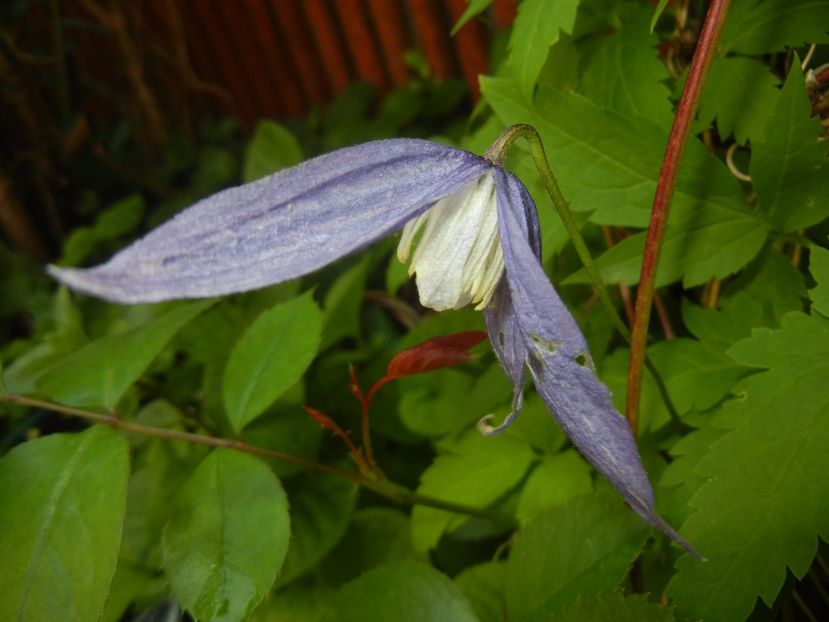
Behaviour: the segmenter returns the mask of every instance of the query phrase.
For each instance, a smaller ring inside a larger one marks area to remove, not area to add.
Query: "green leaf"
[[[463,503],[484,509],[491,505],[517,485],[535,458],[528,443],[507,436],[489,437],[481,436],[475,429],[448,452],[438,456],[430,467],[423,472],[417,493],[457,503]],[[412,513],[412,536],[415,547],[424,551],[434,547],[444,532],[458,528],[469,520],[468,516],[424,506],[416,505]]]
[[[300,163],[303,158],[301,147],[293,134],[281,125],[272,121],[264,120],[257,124],[245,153],[242,178],[245,183],[253,181],[271,174],[283,169]]]
[[[546,60],[550,47],[559,39],[560,31],[571,33],[575,22],[579,0],[563,0],[553,3],[543,0],[525,0],[520,5],[510,40],[510,51],[509,61],[518,86],[518,96],[531,101],[537,79]]]
[[[119,237],[135,230],[141,221],[145,208],[145,203],[143,197],[137,193],[129,196],[100,212],[92,226],[75,228],[67,238],[64,244],[62,256],[58,264],[72,266],[82,263],[102,243]]]
[[[313,461],[316,459],[327,433],[324,429],[297,406],[281,407],[270,410],[266,417],[260,417],[244,428],[244,437],[248,443],[261,447],[287,453]],[[304,470],[304,466],[294,463],[276,460],[268,460],[272,469],[278,477],[284,478]],[[287,394],[281,400],[287,401]],[[301,385],[294,385],[295,388]]]
[[[616,589],[627,573],[633,561],[639,553],[649,533],[647,525],[616,496],[604,493],[594,493],[572,499],[539,515],[522,529],[515,541],[509,560],[506,587],[506,600],[510,621],[547,620],[550,613],[581,596],[591,595]]]
[[[761,329],[729,349],[729,355],[742,364],[768,370],[746,378],[735,390],[736,397],[719,411],[715,423],[731,428],[700,462],[694,473],[706,481],[690,501],[695,509],[681,531],[710,561],[704,565],[684,555],[668,588],[683,615],[712,621],[743,619],[752,611],[758,595],[771,606],[785,579],[787,566],[798,579],[806,573],[816,552],[817,538],[829,539],[829,452],[829,426],[826,422],[825,388],[829,367],[829,320],[792,312],[784,317],[782,330]]]
[[[230,423],[237,432],[261,413],[286,390],[299,380],[316,355],[322,329],[322,315],[309,293],[279,304],[259,315],[238,341],[229,358],[223,378],[224,401]]]
[[[4,380],[9,392],[25,395],[35,392],[36,384],[46,370],[58,361],[87,344],[88,339],[84,331],[79,313],[73,304],[68,288],[60,287],[55,295],[52,311],[56,327],[44,336],[34,347],[15,359],[5,372]]]
[[[770,70],[767,64],[752,59],[741,57],[718,57],[713,60],[700,98],[698,121],[701,126],[707,126],[716,118],[719,135],[725,138],[733,133],[736,141],[741,144],[760,138],[767,120],[779,98],[778,79]]]
[[[492,4],[493,0],[467,0],[468,5],[464,12],[453,27],[450,34],[453,36],[469,21],[474,17],[487,9]]]
[[[549,618],[549,622],[593,622],[601,620],[613,620],[613,622],[671,622],[675,620],[672,609],[655,603],[648,602],[646,595],[637,594],[626,597],[622,592],[615,592],[588,599],[580,599],[565,606]]]
[[[62,359],[45,371],[37,383],[37,388],[57,402],[78,407],[99,407],[114,408],[126,391],[141,375],[170,339],[188,322],[212,304],[212,300],[178,305],[149,322],[133,329],[96,340]]]
[[[478,622],[470,605],[456,585],[444,575],[429,566],[412,562],[405,562],[380,567],[370,571],[343,587],[338,594],[332,612],[324,620],[332,622],[411,622],[435,621],[442,620],[456,622]]]
[[[337,278],[326,294],[323,306],[324,320],[324,328],[321,343],[318,349],[323,350],[345,337],[358,337],[360,330],[360,317],[369,264],[369,258],[367,254],[362,260]]]
[[[657,126],[645,120],[608,115],[579,95],[541,89],[536,98],[536,106],[530,106],[520,98],[512,80],[481,78],[483,93],[505,124],[530,123],[541,133],[551,164],[566,198],[575,211],[595,210],[590,219],[601,224],[640,227],[646,226],[660,168],[667,134]],[[740,269],[756,255],[766,238],[768,224],[747,210],[738,184],[724,165],[696,141],[690,141],[686,147],[674,195],[670,217],[664,240],[657,282],[665,285],[682,277],[686,286],[701,284],[713,277],[724,277]],[[645,234],[639,233],[625,239],[597,260],[606,282],[638,282]],[[586,273],[581,270],[564,282],[589,282]]]
[[[561,453],[546,457],[531,473],[521,491],[516,516],[523,524],[545,510],[563,503],[574,497],[592,492],[592,468],[575,450],[568,450]]]
[[[650,9],[644,8],[638,11],[615,32],[600,39],[592,50],[588,61],[581,71],[581,90],[590,99],[601,107],[615,111],[624,116],[640,116],[651,120],[663,128],[669,128],[673,118],[672,106],[669,100],[670,91],[664,82],[670,78],[666,66],[659,58],[656,48],[659,39],[648,31]]]
[[[193,472],[205,454],[205,448],[192,444],[149,437],[136,437],[133,441],[133,465],[127,493],[127,508],[120,556],[121,560],[158,568],[161,563],[160,535],[170,515],[170,508],[179,488]],[[157,399],[143,407],[134,418],[135,423],[173,430],[185,430],[184,414],[167,402]]]
[[[814,246],[810,249],[809,264],[809,268],[811,273],[817,282],[817,286],[809,291],[809,296],[812,301],[812,308],[825,316],[829,317],[829,250],[819,247]]]
[[[180,603],[199,620],[243,620],[267,594],[286,555],[290,533],[287,498],[278,480],[263,462],[252,456],[225,449],[216,449],[204,460],[193,475],[181,489],[174,505],[172,518],[165,529],[162,544],[164,555],[164,568],[173,593]]]
[[[756,55],[780,51],[787,47],[794,47],[811,43],[828,43],[829,5],[823,0],[735,0],[724,26],[719,46],[723,53],[730,52],[737,52],[748,55]]]
[[[506,619],[506,607],[504,597],[504,585],[506,578],[507,563],[500,561],[498,562],[488,562],[468,567],[455,578],[455,582],[470,602],[480,622],[501,622]]]
[[[126,490],[129,467],[128,447],[123,437],[105,427],[95,426],[80,434],[54,434],[19,445],[11,450],[0,462],[0,546],[4,561],[0,566],[0,620],[53,620],[86,622],[99,619],[103,611],[116,564],[126,504]]]
[[[668,0],[659,0],[657,5],[653,12],[652,19],[651,17],[649,32],[653,33],[657,23],[668,3]]]
[[[307,587],[301,586],[272,593],[269,599],[254,611],[248,622],[321,622],[326,612],[331,612],[331,603],[335,591],[326,587]]]
[[[512,386],[499,363],[493,363],[480,372],[469,373],[466,368],[444,369],[434,373],[405,377],[396,381],[401,396],[398,403],[400,418],[407,429],[418,435],[435,439],[467,428],[489,413],[509,412]],[[487,344],[475,348],[490,348]]]
[[[332,584],[339,584],[357,578],[361,573],[391,562],[410,560],[427,562],[425,555],[416,552],[411,541],[409,516],[398,510],[384,507],[371,507],[356,511],[346,534],[320,565],[326,579]]]
[[[753,146],[750,172],[762,210],[776,226],[784,231],[792,231],[810,226],[824,220],[829,214],[829,146],[824,142],[818,142],[817,137],[823,134],[823,129],[817,119],[810,118],[811,108],[799,64],[795,62],[787,78],[773,113],[768,120],[762,140],[756,140]]]
[[[649,355],[665,381],[675,407],[681,415],[693,409],[702,411],[711,408],[727,395],[735,383],[750,371],[744,367],[737,364],[720,349],[700,341],[681,338],[656,343],[648,349]]]
[[[316,473],[304,473],[288,481],[286,485],[291,508],[292,524],[292,536],[289,548],[278,583],[283,586],[314,566],[338,543],[345,533],[356,505],[358,490],[354,483],[333,475]]]

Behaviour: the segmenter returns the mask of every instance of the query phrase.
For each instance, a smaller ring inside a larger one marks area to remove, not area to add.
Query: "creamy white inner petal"
[[[495,185],[491,172],[486,174],[442,199],[422,215],[406,224],[397,250],[398,258],[404,262],[408,259],[413,241],[419,231],[424,230],[411,260],[409,274],[415,274],[421,303],[425,306],[437,310],[459,309],[469,304],[476,304],[476,309],[483,309],[489,303],[504,270],[504,260],[498,232]]]

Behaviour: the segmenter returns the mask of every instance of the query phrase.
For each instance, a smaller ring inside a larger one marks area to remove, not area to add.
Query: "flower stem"
[[[508,527],[516,526],[513,518],[496,512],[419,494],[402,486],[386,480],[382,481],[293,455],[252,445],[241,441],[146,425],[120,419],[116,416],[93,412],[46,401],[13,394],[1,395],[0,400],[19,405],[44,409],[84,419],[91,422],[106,425],[120,431],[228,449],[276,460],[298,464],[310,469],[334,475],[351,481],[399,504],[423,505],[452,512],[485,518]]]
[[[612,301],[599,271],[582,236],[554,175],[549,165],[539,133],[533,126],[526,124],[517,124],[508,128],[501,134],[483,156],[498,165],[502,162],[511,144],[519,138],[524,138],[527,142],[535,164],[547,192],[551,199],[602,303],[614,326],[627,342],[631,343],[631,333]],[[666,386],[657,369],[650,359],[646,359],[645,363],[656,385],[661,398],[674,424],[681,428],[685,428],[678,413],[672,402]]]
[[[670,202],[682,154],[689,134],[694,111],[728,11],[730,0],[712,0],[702,28],[668,141],[653,203],[637,293],[627,380],[626,415],[629,424],[635,435],[637,429],[641,395],[642,373],[646,357],[647,336],[659,257],[670,208]]]

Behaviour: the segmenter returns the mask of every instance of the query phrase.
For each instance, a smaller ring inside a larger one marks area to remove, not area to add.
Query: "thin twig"
[[[645,247],[637,293],[635,321],[633,325],[628,374],[626,406],[626,416],[631,429],[637,433],[643,370],[645,364],[648,329],[659,258],[670,208],[670,204],[682,154],[689,134],[693,117],[707,72],[715,53],[717,41],[730,5],[730,0],[712,0],[700,36],[670,134],[655,194]]]
[[[380,481],[290,454],[256,446],[240,441],[145,425],[121,419],[113,415],[97,413],[46,401],[13,394],[5,394],[0,399],[10,403],[49,410],[109,426],[120,431],[228,449],[272,459],[301,465],[307,468],[346,479],[371,490],[395,503],[427,506],[452,512],[485,518],[506,526],[514,527],[515,521],[511,517],[492,511],[418,494],[402,486],[386,480]]]

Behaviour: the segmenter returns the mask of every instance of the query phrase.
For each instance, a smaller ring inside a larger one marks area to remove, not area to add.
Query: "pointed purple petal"
[[[700,555],[654,512],[652,489],[640,460],[635,440],[627,424],[612,405],[608,388],[596,377],[586,342],[577,324],[548,280],[526,236],[527,226],[522,222],[532,201],[521,183],[511,174],[495,168],[500,237],[505,256],[506,276],[512,296],[511,301],[528,353],[528,363],[538,392],[572,442],[600,473],[616,488],[635,511],[695,555]]]
[[[484,320],[492,347],[502,367],[512,382],[514,389],[511,412],[501,424],[493,428],[490,424],[491,416],[484,417],[478,424],[479,430],[488,435],[498,434],[508,427],[521,411],[523,404],[523,391],[527,351],[515,312],[506,278],[502,278],[489,305],[483,310]]]
[[[108,263],[88,270],[50,267],[50,273],[69,286],[119,303],[152,302],[169,299],[207,297],[259,288],[309,273],[394,231],[442,197],[484,173],[491,165],[476,155],[423,140],[397,139],[371,142],[330,153],[255,182],[226,190],[204,199],[114,256]]]

